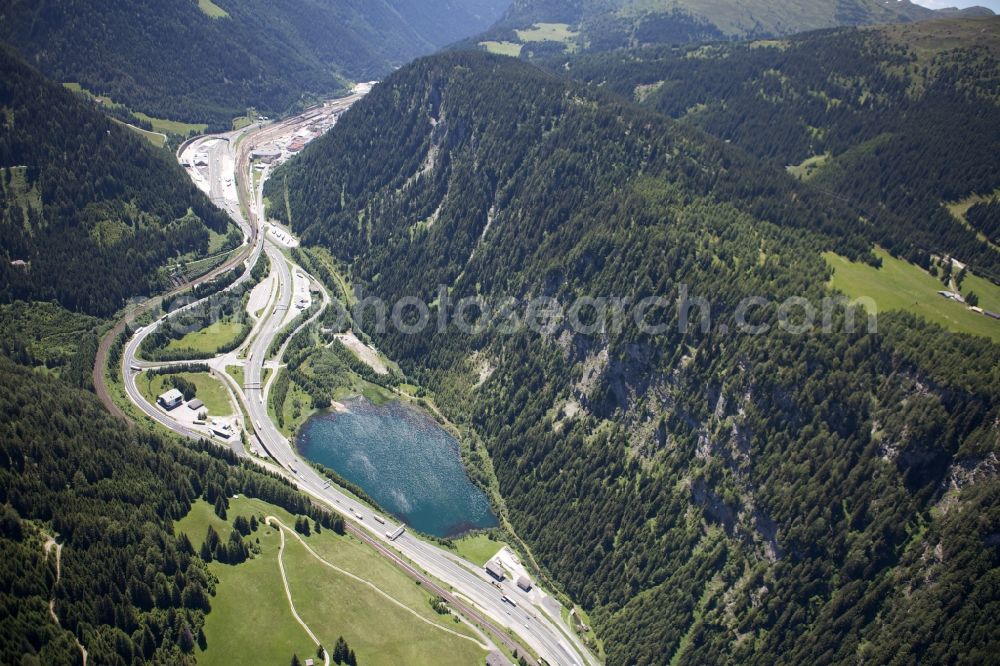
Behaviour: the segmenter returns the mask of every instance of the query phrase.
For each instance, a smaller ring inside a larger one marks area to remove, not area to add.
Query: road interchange
[[[264,381],[268,352],[286,325],[293,300],[293,272],[301,272],[318,287],[321,306],[297,330],[314,322],[333,301],[324,286],[286,258],[279,245],[264,230],[262,183],[254,184],[251,153],[255,148],[293,135],[314,117],[308,112],[281,122],[198,139],[186,143],[181,150],[200,152],[207,162],[207,182],[198,182],[205,175],[189,165],[188,171],[219,207],[225,209],[245,233],[245,247],[227,267],[244,266],[241,276],[226,289],[234,289],[245,282],[263,252],[277,281],[278,296],[271,299],[244,345],[228,356],[232,358],[246,348],[242,387],[225,372],[225,362],[212,367],[241,405],[250,422],[243,425],[251,439],[251,449],[263,454],[258,462],[292,479],[301,490],[344,516],[351,531],[418,580],[423,579],[466,617],[491,631],[495,639],[524,654],[525,644],[546,663],[563,665],[599,663],[562,620],[560,604],[550,597],[538,604],[539,593],[530,596],[508,582],[502,590],[481,568],[406,531],[394,540],[387,536],[401,526],[391,516],[374,513],[372,508],[343,492],[298,456],[293,445],[273,424],[266,409],[269,390],[277,371]],[[146,363],[139,358],[140,343],[169,317],[199,305],[201,301],[189,304],[137,330],[124,346],[120,368],[127,397],[148,417],[186,438],[205,439],[207,435],[177,421],[157,406],[149,403],[138,387],[137,378],[141,369],[185,363]],[[360,93],[333,103],[333,110],[342,112],[364,94]],[[227,445],[240,456],[251,456],[237,436]],[[280,360],[293,331],[273,358]]]

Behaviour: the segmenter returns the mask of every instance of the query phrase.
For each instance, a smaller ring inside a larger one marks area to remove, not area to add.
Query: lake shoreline
[[[429,414],[404,401],[395,401],[378,405],[360,397],[335,403],[328,409],[313,415],[300,428],[295,443],[299,452],[306,460],[323,465],[362,489],[380,506],[415,530],[439,538],[454,538],[474,530],[497,527],[498,521],[486,496],[471,480],[462,460],[458,441]]]

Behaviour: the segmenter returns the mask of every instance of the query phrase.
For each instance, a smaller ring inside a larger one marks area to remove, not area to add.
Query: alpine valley
[[[931,9],[907,0],[289,0],[1,1],[0,16],[0,664],[287,664],[414,665],[989,664],[1000,654],[1000,23],[991,8]]]

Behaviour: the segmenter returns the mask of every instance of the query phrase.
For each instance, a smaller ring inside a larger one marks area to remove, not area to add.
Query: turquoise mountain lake
[[[347,412],[324,412],[313,417],[303,425],[297,443],[301,455],[334,470],[360,487],[385,509],[418,531],[441,537],[455,536],[472,529],[494,527],[497,521],[483,492],[471,482],[462,464],[457,441],[428,415],[399,402],[376,406],[363,398],[346,402]]]

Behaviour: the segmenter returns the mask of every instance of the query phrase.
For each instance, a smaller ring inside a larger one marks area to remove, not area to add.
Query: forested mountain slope
[[[836,26],[907,22],[935,17],[935,12],[906,0],[883,2],[876,0],[800,0],[796,2],[774,2],[763,0],[515,0],[506,14],[486,35],[485,39],[501,39],[524,44],[524,52],[535,55],[563,50],[601,51],[652,44],[675,44],[701,41],[772,37]],[[566,24],[573,38],[561,42],[552,38],[541,40],[537,34],[521,32],[536,24]]]
[[[377,78],[417,56],[489,27],[506,5],[498,0],[295,0],[276,2],[268,0],[221,0],[200,3],[194,0],[125,0],[111,3],[99,0],[25,2],[21,0],[0,1],[0,40],[14,45],[30,61],[56,81],[80,83],[86,89],[153,116],[193,122],[226,123],[252,105],[265,112],[282,113],[306,95],[330,94],[342,89],[345,79],[368,80]]]
[[[49,82],[6,49],[0,48],[0,111],[0,171],[3,179],[0,195],[0,301],[25,300],[55,300],[69,310],[106,317],[121,308],[129,297],[148,294],[159,288],[158,270],[167,259],[191,251],[206,251],[210,229],[225,234],[229,219],[196,189],[168,152],[158,151],[57,84]]]
[[[1000,253],[976,237],[976,230],[990,236],[989,225],[971,231],[942,205],[974,194],[989,195],[1000,187],[1000,155],[996,140],[1000,119],[1000,17],[984,19],[944,20],[875,29],[844,29],[804,34],[776,42],[731,44],[704,47],[639,49],[625,52],[551,61],[552,68],[639,101],[642,105],[701,128],[778,166],[803,165],[796,171],[816,189],[857,204],[868,220],[858,230],[869,238],[925,266],[928,252],[950,254],[1000,281]]]
[[[239,492],[261,498],[297,513],[316,512],[288,483],[212,455],[127,428],[105,412],[95,397],[37,372],[16,366],[0,355],[0,490],[0,609],[0,662],[7,664],[81,664],[77,639],[85,646],[90,664],[122,665],[140,663],[193,664],[195,644],[205,641],[201,631],[205,613],[210,611],[216,581],[187,538],[173,535],[173,521],[185,516],[194,500],[204,496],[213,502]],[[56,548],[44,544],[52,537],[62,546],[59,582],[55,577]],[[50,617],[50,597],[60,625]]]
[[[540,332],[501,330],[507,314],[494,309],[470,335],[451,325],[445,333],[378,332],[371,313],[356,322],[409,373],[434,390],[452,420],[471,425],[491,454],[512,524],[561,587],[591,612],[612,664],[865,662],[982,660],[1000,648],[992,632],[998,570],[998,349],[987,341],[952,335],[904,315],[881,315],[877,332],[846,330],[840,310],[832,315],[833,332],[796,335],[779,328],[778,301],[795,295],[820,304],[829,275],[820,250],[867,257],[867,245],[855,232],[859,213],[699,131],[546,74],[514,59],[467,53],[424,59],[394,74],[268,183],[275,214],[283,215],[285,191],[292,225],[308,243],[325,245],[348,269],[360,293],[388,300],[413,295],[431,303],[431,323],[446,305],[477,294],[492,304],[547,295],[568,306],[576,296],[675,299],[683,288],[711,302],[711,326],[681,328],[679,309],[664,304],[652,317],[667,326],[653,333],[633,325],[582,327],[558,318]],[[770,327],[758,335],[736,335],[738,301],[753,294],[766,298],[751,320]]]

